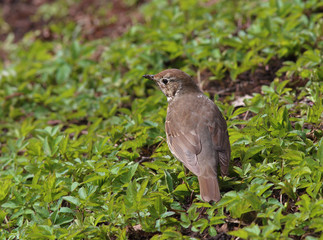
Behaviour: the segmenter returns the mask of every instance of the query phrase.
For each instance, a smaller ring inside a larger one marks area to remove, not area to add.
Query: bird
[[[213,201],[218,202],[221,198],[218,180],[218,165],[220,165],[220,171],[222,176],[228,175],[229,165],[231,152],[228,132],[226,122],[222,114],[214,102],[207,97],[188,74],[178,69],[167,69],[154,75],[144,75],[143,77],[154,81],[167,98],[168,104],[165,125],[165,129],[168,147],[173,155],[187,168],[198,177],[200,191],[200,195],[203,201],[208,202]]]

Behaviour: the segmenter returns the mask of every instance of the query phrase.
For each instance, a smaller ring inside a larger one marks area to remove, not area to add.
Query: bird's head
[[[158,86],[165,95],[166,96],[168,101],[171,101],[173,98],[182,94],[198,91],[200,91],[198,87],[190,76],[184,72],[180,70],[176,69],[168,69],[154,75],[144,75],[145,78],[152,80],[156,82]]]

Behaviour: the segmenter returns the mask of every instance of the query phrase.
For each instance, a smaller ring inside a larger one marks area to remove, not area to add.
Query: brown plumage
[[[177,69],[167,69],[155,75],[144,75],[144,77],[155,81],[159,87],[166,96],[168,101],[167,115],[165,125],[168,146],[173,155],[179,160],[191,171],[198,176],[201,197],[205,201],[219,201],[221,197],[219,187],[217,175],[217,167],[220,163],[221,175],[223,176],[228,174],[229,163],[231,151],[226,123],[221,113],[215,104],[204,95],[189,75]]]

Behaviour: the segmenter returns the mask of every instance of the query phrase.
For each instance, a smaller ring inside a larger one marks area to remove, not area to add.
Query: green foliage
[[[108,38],[92,41],[82,39],[80,26],[71,21],[49,24],[49,29],[59,37],[50,42],[38,39],[38,32],[30,32],[19,43],[13,43],[11,34],[0,46],[8,55],[7,64],[0,62],[0,188],[0,239],[133,239],[137,232],[153,239],[190,239],[217,236],[220,226],[227,227],[230,235],[246,239],[319,239],[323,230],[323,175],[323,133],[322,128],[323,96],[322,39],[323,35],[322,4],[319,0],[218,1],[210,6],[208,1],[186,0],[154,0],[140,6],[139,10],[145,18],[145,23],[133,25],[126,33],[114,40]],[[268,86],[262,86],[262,92],[255,94],[240,108],[233,107],[229,98],[217,103],[227,120],[232,148],[232,164],[229,177],[221,180],[222,200],[215,204],[204,203],[199,199],[197,178],[186,174],[184,168],[170,153],[165,142],[164,123],[166,112],[166,99],[148,80],[140,78],[145,73],[155,73],[167,67],[180,68],[195,76],[197,70],[211,72],[210,80],[221,80],[228,77],[235,81],[240,75],[279,60],[284,64],[275,72],[277,78]],[[64,17],[73,2],[58,1],[42,6],[34,17],[47,20],[53,17]],[[126,0],[127,6],[134,6],[141,1]],[[296,81],[306,82],[305,86],[299,86]]]

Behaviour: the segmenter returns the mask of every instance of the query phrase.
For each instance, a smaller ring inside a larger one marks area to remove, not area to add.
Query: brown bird
[[[207,202],[212,201],[219,201],[221,197],[220,192],[217,175],[217,167],[220,163],[221,175],[223,176],[228,174],[229,164],[231,151],[226,122],[218,108],[211,100],[204,95],[189,75],[182,71],[177,69],[167,69],[155,75],[144,75],[143,77],[155,81],[161,90],[167,96],[168,104],[167,115],[165,125],[168,146],[173,155],[187,167],[192,172],[198,177],[201,198]]]

